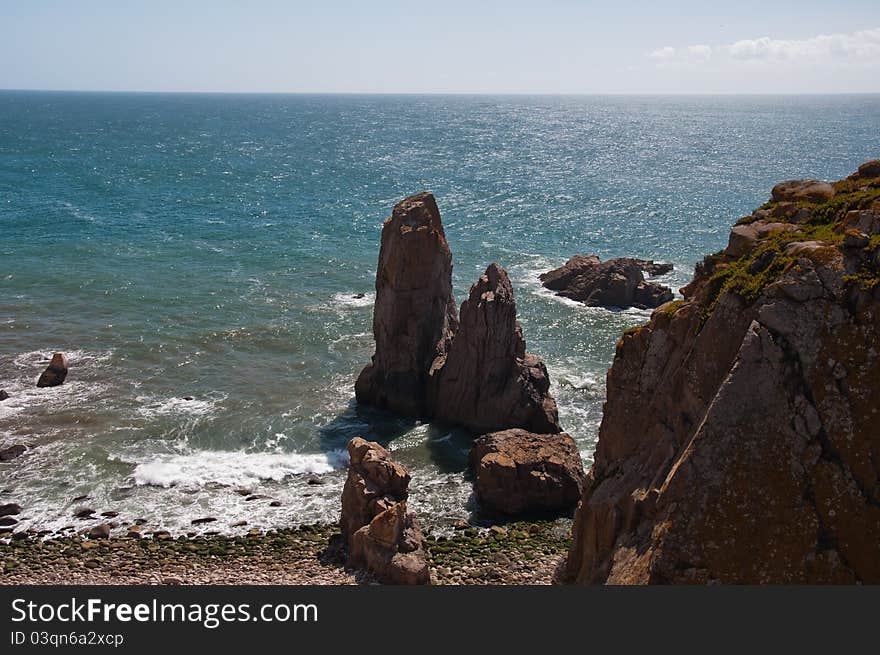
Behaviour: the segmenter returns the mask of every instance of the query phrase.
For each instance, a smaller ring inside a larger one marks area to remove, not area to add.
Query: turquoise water
[[[427,524],[442,524],[473,510],[463,470],[469,437],[447,426],[415,424],[353,405],[353,379],[372,354],[371,303],[381,223],[398,199],[426,188],[437,196],[454,259],[454,282],[458,301],[491,260],[511,273],[527,345],[548,365],[564,426],[590,461],[604,397],[604,374],[621,330],[647,320],[647,312],[584,308],[542,292],[535,276],[578,252],[672,261],[677,269],[662,280],[676,288],[686,282],[697,259],[724,246],[730,224],[766,199],[774,182],[803,175],[837,180],[880,153],[880,96],[796,97],[607,97],[265,96],[0,92],[0,386],[13,396],[0,404],[0,447],[23,442],[31,452],[0,467],[0,500],[25,506],[23,525],[53,528],[75,523],[69,516],[79,505],[120,512],[120,522],[146,517],[152,526],[182,530],[196,517],[217,516],[210,529],[226,530],[237,519],[265,527],[336,517],[344,470],[343,445],[355,434],[386,442],[414,473],[412,503]],[[64,387],[37,390],[33,383],[55,350],[68,352],[72,369]],[[249,501],[234,491],[245,488],[268,497]]]

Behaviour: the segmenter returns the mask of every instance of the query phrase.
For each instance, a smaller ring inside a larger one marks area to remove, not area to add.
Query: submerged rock
[[[562,266],[538,276],[544,287],[557,292],[557,295],[581,302],[589,306],[653,308],[673,299],[672,291],[668,287],[652,282],[645,282],[644,270],[653,275],[667,272],[673,268],[671,264],[656,264],[652,261],[624,258],[618,258],[602,261],[596,255],[575,255]]]
[[[474,487],[477,498],[482,506],[489,511],[510,515],[532,512],[555,512],[573,508],[579,500],[585,484],[586,476],[581,458],[573,439],[567,433],[549,434],[533,434],[517,428],[485,435],[476,440],[469,457],[475,481]]]
[[[457,315],[452,293],[452,259],[435,199],[430,193],[419,193],[398,203],[383,226],[376,280],[376,299],[374,304],[373,327],[376,349],[371,364],[364,368],[357,380],[355,389],[357,401],[410,416],[424,416],[426,388],[432,364],[437,357],[443,355],[457,324]]]
[[[410,475],[403,466],[393,461],[389,453],[377,443],[354,437],[349,444],[350,463],[342,497],[341,530],[348,547],[349,565],[356,568],[365,568],[374,573],[380,581],[390,584],[430,584],[430,579],[422,533],[414,514],[406,508]]]
[[[436,363],[429,390],[429,414],[436,419],[465,426],[476,432],[486,432],[512,427],[521,427],[537,433],[554,433],[560,431],[556,404],[549,392],[550,383],[546,368],[540,359],[526,352],[521,328],[516,319],[516,308],[511,283],[505,270],[493,263],[472,287],[468,299],[461,305],[460,324],[441,365]]]
[[[755,235],[754,246],[711,255],[699,265],[683,301],[656,310],[647,325],[623,334],[607,377],[607,395],[594,462],[573,525],[573,542],[562,579],[567,582],[626,584],[659,583],[880,583],[880,413],[880,253],[877,244],[848,249],[842,229],[848,211],[871,201],[861,191],[827,194],[827,185],[788,183],[774,189],[774,199],[835,197],[833,203],[816,206],[811,223],[788,226],[782,234]]]
[[[63,384],[68,373],[68,362],[65,354],[59,352],[54,354],[47,369],[41,375],[36,384],[37,387],[48,387],[57,386]]]

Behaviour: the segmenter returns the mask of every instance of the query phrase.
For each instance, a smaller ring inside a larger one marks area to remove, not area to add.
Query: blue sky
[[[247,2],[84,0],[69,2],[39,0],[0,0],[0,88],[37,89],[287,92],[675,93],[880,92],[880,14],[876,0],[698,2],[693,0],[644,2],[590,2],[570,0],[405,2],[394,0],[287,2],[268,0]]]

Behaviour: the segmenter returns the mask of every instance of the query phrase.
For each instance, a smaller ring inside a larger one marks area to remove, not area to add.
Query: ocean
[[[724,246],[731,224],[767,199],[773,183],[796,177],[841,178],[880,153],[880,96],[645,97],[260,95],[73,93],[0,91],[0,385],[11,397],[0,403],[0,448],[20,443],[30,448],[24,456],[0,465],[0,501],[22,504],[21,526],[47,530],[87,524],[71,517],[78,508],[118,512],[121,526],[142,518],[151,527],[187,533],[194,518],[217,517],[203,529],[231,532],[337,519],[345,468],[345,443],[355,435],[382,442],[412,471],[411,504],[424,524],[440,529],[475,510],[465,470],[470,435],[451,427],[406,420],[354,404],[353,381],[373,353],[371,325],[374,278],[382,221],[400,198],[427,189],[436,195],[454,260],[454,285],[458,303],[490,262],[498,262],[510,272],[528,350],[545,360],[564,427],[575,439],[589,466],[601,419],[605,373],[622,330],[646,322],[649,311],[588,308],[543,291],[536,276],[580,252],[671,261],[676,270],[658,280],[677,289],[689,280],[695,262]],[[64,386],[37,390],[34,383],[55,350],[68,353],[71,371]]]

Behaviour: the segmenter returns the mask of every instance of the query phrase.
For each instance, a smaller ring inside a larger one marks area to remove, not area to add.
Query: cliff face
[[[735,226],[727,250],[706,258],[683,293],[686,300],[667,303],[654,312],[648,325],[627,332],[620,341],[607,380],[607,398],[595,460],[577,513],[564,580],[581,583],[773,583],[880,582],[880,250],[880,164],[868,163],[854,176],[834,184],[798,180],[775,187],[771,201]]]

